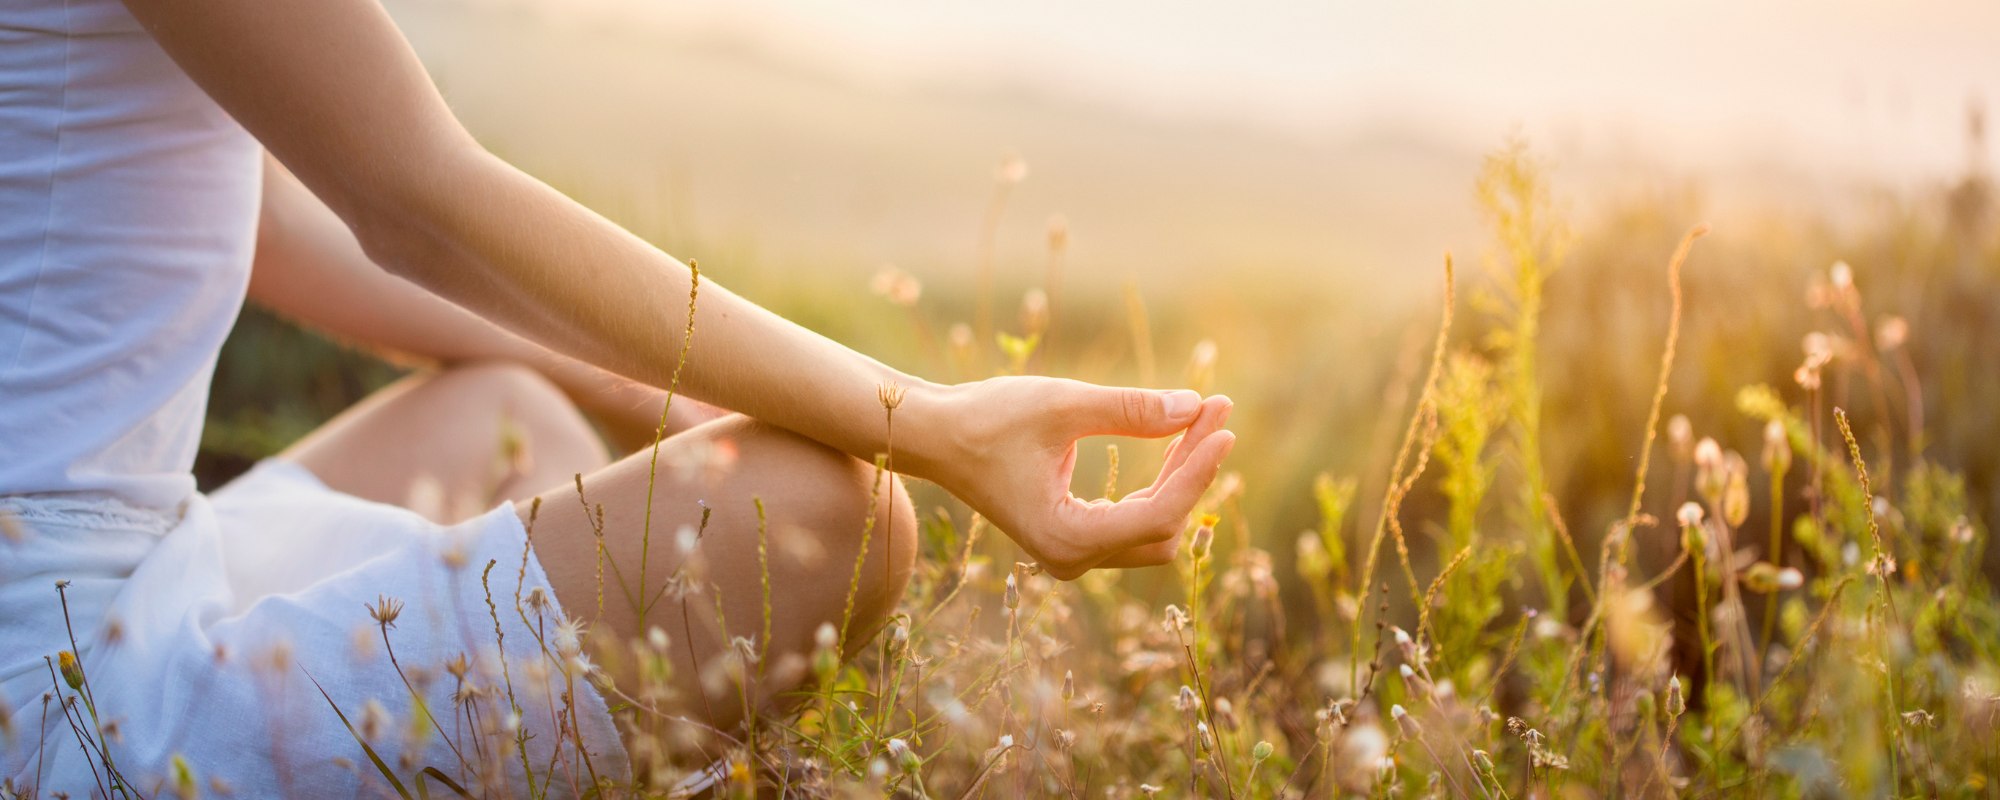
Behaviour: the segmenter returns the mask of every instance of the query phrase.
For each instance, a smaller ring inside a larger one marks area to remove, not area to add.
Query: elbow
[[[480,194],[466,187],[477,182],[483,149],[473,153],[460,152],[465,148],[453,148],[442,154],[425,159],[423,168],[388,167],[375,172],[374,180],[346,181],[327,201],[348,227],[365,256],[384,271],[436,292],[470,250],[464,243],[465,213],[455,199]]]

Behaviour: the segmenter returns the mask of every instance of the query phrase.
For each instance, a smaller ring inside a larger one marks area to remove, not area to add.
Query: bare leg
[[[856,588],[850,642],[866,634],[892,610],[914,566],[916,518],[899,482],[885,477],[878,498],[872,490],[873,466],[781,429],[738,415],[700,425],[662,443],[649,536],[644,535],[651,452],[647,449],[584,478],[584,494],[592,508],[602,504],[606,564],[599,584],[598,545],[592,521],[574,488],[545,493],[533,531],[534,547],[563,607],[573,616],[595,621],[593,640],[614,645],[605,664],[623,691],[638,695],[625,647],[656,627],[668,635],[679,712],[726,731],[742,721],[745,704],[760,708],[775,695],[791,690],[807,677],[816,631],[824,623],[841,624],[851,585]],[[721,656],[731,638],[755,640],[763,652],[763,682],[750,666],[746,688],[723,673]],[[756,500],[762,500],[767,520],[771,631],[764,637],[764,575],[759,558]],[[661,591],[685,562],[698,592],[681,597]],[[712,514],[692,553],[682,552],[677,531],[699,525],[705,506]],[[872,501],[878,511],[856,585],[856,568]],[[642,623],[636,604],[650,606]],[[722,613],[718,622],[716,591],[719,587]]]
[[[608,462],[605,448],[587,421],[555,386],[529,368],[505,362],[486,362],[404,379],[352,407],[279,455],[306,467],[335,490],[375,501],[410,507],[439,522],[455,522],[486,511],[502,500],[523,500],[535,492],[571,483],[574,475],[598,470]]]

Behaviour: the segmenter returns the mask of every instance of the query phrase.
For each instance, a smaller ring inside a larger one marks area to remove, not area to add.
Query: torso
[[[172,509],[195,491],[191,475],[216,355],[242,304],[254,248],[261,181],[261,147],[174,64],[117,0],[8,0],[0,5],[0,495],[57,494],[108,497],[139,508]]]

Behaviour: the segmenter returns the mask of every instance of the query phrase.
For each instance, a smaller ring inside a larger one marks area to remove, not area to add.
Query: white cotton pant
[[[556,635],[562,614],[511,503],[455,526],[439,526],[408,510],[337,493],[296,464],[272,459],[210,496],[194,495],[173,515],[134,509],[102,497],[0,497],[0,694],[8,719],[0,727],[0,777],[28,796],[100,797],[112,784],[105,758],[139,795],[159,797],[187,780],[205,796],[329,798],[396,796],[342,719],[367,736],[374,751],[414,797],[416,776],[432,766],[477,796],[522,797],[533,795],[569,796],[589,789],[594,777],[625,780],[627,761],[605,702]],[[87,691],[73,691],[54,667],[74,631]],[[387,634],[369,610],[384,598],[403,604]],[[67,580],[68,627],[55,583]]]

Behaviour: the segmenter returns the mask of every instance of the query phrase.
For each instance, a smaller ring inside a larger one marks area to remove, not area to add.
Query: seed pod
[[[1198,742],[1204,751],[1212,751],[1215,747],[1213,736],[1206,722],[1197,722],[1196,726]]]
[[[1253,748],[1252,755],[1254,760],[1261,761],[1268,759],[1273,755],[1275,748],[1269,741],[1259,741]]]
[[[1666,708],[1670,718],[1677,718],[1687,711],[1681,684],[1677,675],[1670,679],[1666,704]]]

